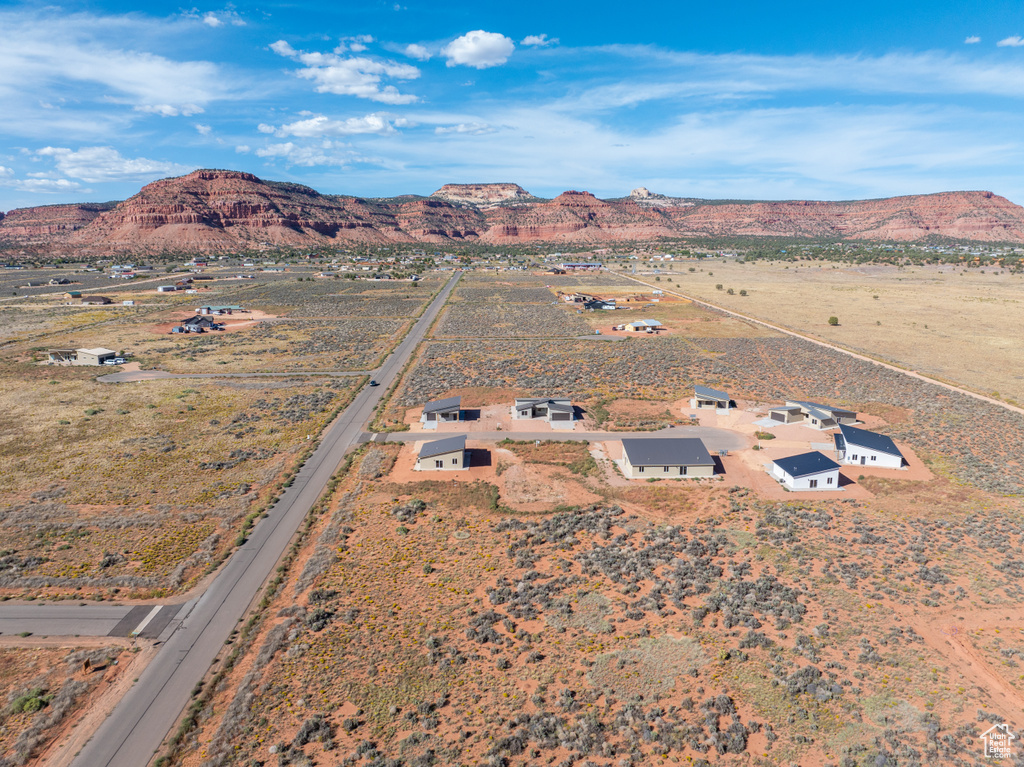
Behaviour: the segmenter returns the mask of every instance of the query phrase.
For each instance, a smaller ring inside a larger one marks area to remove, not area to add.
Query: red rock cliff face
[[[86,226],[94,220],[102,213],[114,207],[115,203],[87,203],[77,204],[42,206],[12,210],[5,216],[0,213],[0,239],[33,242],[48,240],[55,242],[62,241],[73,232]]]
[[[515,184],[447,185],[429,198],[411,196],[382,200],[325,195],[300,185],[265,181],[243,172],[205,170],[147,185],[136,196],[116,205],[50,206],[13,211],[0,222],[0,238],[13,243],[37,241],[88,255],[174,251],[213,252],[265,246],[306,247],[347,241],[369,243],[478,241],[495,244],[535,241],[594,243],[699,235],[779,236],[913,241],[935,236],[972,240],[1024,242],[1024,209],[990,192],[957,192],[849,202],[749,202],[685,200],[650,194],[604,201],[587,192],[569,191],[550,201],[538,200]]]

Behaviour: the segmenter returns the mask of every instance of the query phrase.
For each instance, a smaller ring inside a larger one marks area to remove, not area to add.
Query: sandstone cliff
[[[429,198],[410,196],[378,200],[321,194],[311,188],[295,184],[264,181],[246,172],[204,170],[150,184],[128,200],[117,204],[47,206],[15,210],[0,220],[0,241],[8,244],[45,243],[86,256],[119,253],[152,253],[164,251],[219,252],[278,246],[302,248],[341,242],[373,243],[477,241],[499,245],[528,241],[594,243],[693,236],[775,236],[913,241],[935,236],[981,241],[1024,242],[1024,209],[990,192],[960,192],[843,202],[783,201],[712,201],[668,197],[640,188],[624,199],[602,200],[587,192],[568,191],[549,201],[537,199],[515,184],[446,185]]]
[[[532,200],[536,198],[517,184],[509,183],[490,183],[488,184],[446,184],[432,194],[431,197],[477,205],[484,205],[512,200]]]

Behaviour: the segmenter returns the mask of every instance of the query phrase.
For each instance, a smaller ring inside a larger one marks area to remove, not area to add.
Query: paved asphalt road
[[[313,504],[320,496],[349,449],[364,440],[363,431],[384,391],[396,378],[444,304],[461,273],[456,273],[403,341],[374,376],[382,386],[364,389],[324,434],[322,442],[269,513],[253,530],[249,540],[234,553],[204,595],[182,607],[162,634],[167,638],[160,652],[74,760],[73,767],[140,767],[148,763],[187,706],[193,686],[201,679],[266,582]]]
[[[39,636],[97,636],[158,638],[182,605],[64,605],[33,603],[6,603],[0,610],[0,635],[11,635],[26,632]]]

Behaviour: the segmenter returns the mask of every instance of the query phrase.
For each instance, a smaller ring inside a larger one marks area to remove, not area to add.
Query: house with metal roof
[[[770,419],[782,423],[799,423],[820,430],[826,430],[834,428],[840,424],[851,424],[857,422],[857,414],[853,411],[813,402],[797,401],[786,401],[785,405],[770,409],[769,414]]]
[[[718,410],[727,410],[733,406],[731,396],[726,392],[699,385],[694,385],[694,396],[690,401],[690,407],[695,409],[708,408],[714,408]]]
[[[516,420],[526,420],[530,419],[547,421],[555,429],[574,429],[575,411],[570,399],[566,398],[516,398],[512,410],[512,417]]]
[[[843,463],[849,465],[872,466],[887,468],[904,468],[907,463],[901,452],[890,437],[863,429],[841,424],[838,433],[834,434],[836,449]]]
[[[457,422],[462,418],[461,397],[457,396],[429,402],[424,405],[420,420],[425,429],[436,429],[439,423]]]
[[[81,365],[102,365],[106,360],[115,358],[118,356],[116,351],[100,347],[88,349],[77,349],[74,364]]]
[[[645,319],[639,319],[624,325],[624,330],[632,332],[655,332],[660,330],[664,327],[661,322],[657,320]]]
[[[419,450],[415,468],[419,470],[459,470],[468,468],[469,464],[466,453],[466,435],[460,435],[424,443]]]
[[[839,486],[839,464],[816,450],[803,454],[777,459],[771,464],[770,475],[790,490],[836,490]]]
[[[713,477],[716,463],[701,440],[697,438],[635,438],[622,440],[623,454],[620,466],[624,475],[632,479]]]

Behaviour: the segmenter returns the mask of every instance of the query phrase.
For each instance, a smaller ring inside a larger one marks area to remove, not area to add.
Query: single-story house
[[[82,297],[81,291],[69,291],[63,294],[64,299],[73,299]]]
[[[601,310],[615,310],[617,307],[615,300],[608,300],[595,299],[591,300],[583,301],[583,308],[590,311]]]
[[[457,470],[468,468],[468,462],[466,458],[466,435],[461,435],[425,443],[420,448],[415,467],[420,470]]]
[[[621,465],[624,476],[633,479],[667,478],[674,477],[710,477],[714,475],[715,464],[714,460],[701,440],[696,438],[635,438],[622,440],[623,454]]]
[[[456,396],[426,403],[419,421],[428,429],[436,429],[439,422],[457,422],[462,418],[461,401],[461,396]]]
[[[163,293],[176,292],[179,288],[175,285],[163,285],[157,287],[157,293]]]
[[[196,315],[182,322],[182,326],[191,332],[195,332],[199,329],[206,330],[211,330],[218,329],[222,326],[208,316],[204,316]]]
[[[791,490],[834,490],[839,488],[839,464],[816,450],[806,453],[778,459],[772,462],[771,475],[783,485]]]
[[[118,356],[116,351],[100,347],[91,349],[80,349],[76,350],[76,364],[81,365],[102,365],[105,360],[114,358]]]
[[[112,301],[109,297],[97,295],[86,295],[81,298],[81,303],[87,305],[108,305],[112,303]]]
[[[728,409],[734,406],[731,397],[728,393],[699,385],[694,385],[694,396],[690,401],[690,407],[697,409],[703,408]]]
[[[544,273],[546,274],[559,275],[563,275],[567,272],[563,269],[554,267],[547,269]]]
[[[65,363],[71,362],[72,363],[77,360],[77,351],[70,349],[50,349],[48,353],[48,358],[50,362]]]
[[[799,401],[786,401],[785,405],[770,409],[769,416],[772,420],[782,423],[794,423],[801,422],[808,426],[821,430],[827,430],[835,427],[840,424],[849,424],[856,423],[858,417],[855,412],[818,403]]]
[[[660,330],[663,327],[661,322],[656,320],[641,319],[625,324],[624,329],[631,332],[651,332]]]
[[[836,449],[843,463],[850,465],[873,466],[885,468],[904,468],[906,462],[901,452],[890,437],[863,429],[841,424],[838,433],[834,434]]]
[[[513,419],[542,419],[552,423],[564,424],[574,422],[575,414],[570,398],[516,398],[512,410]]]
[[[48,284],[54,286],[71,284],[71,280],[66,278],[60,277],[62,278],[54,278],[50,280]]]
[[[240,305],[209,305],[207,306],[197,307],[195,311],[201,315],[214,315],[223,314],[230,315],[236,311],[244,311],[244,307]]]
[[[136,301],[129,299],[121,301],[123,306],[130,307],[135,306],[135,302]]]

